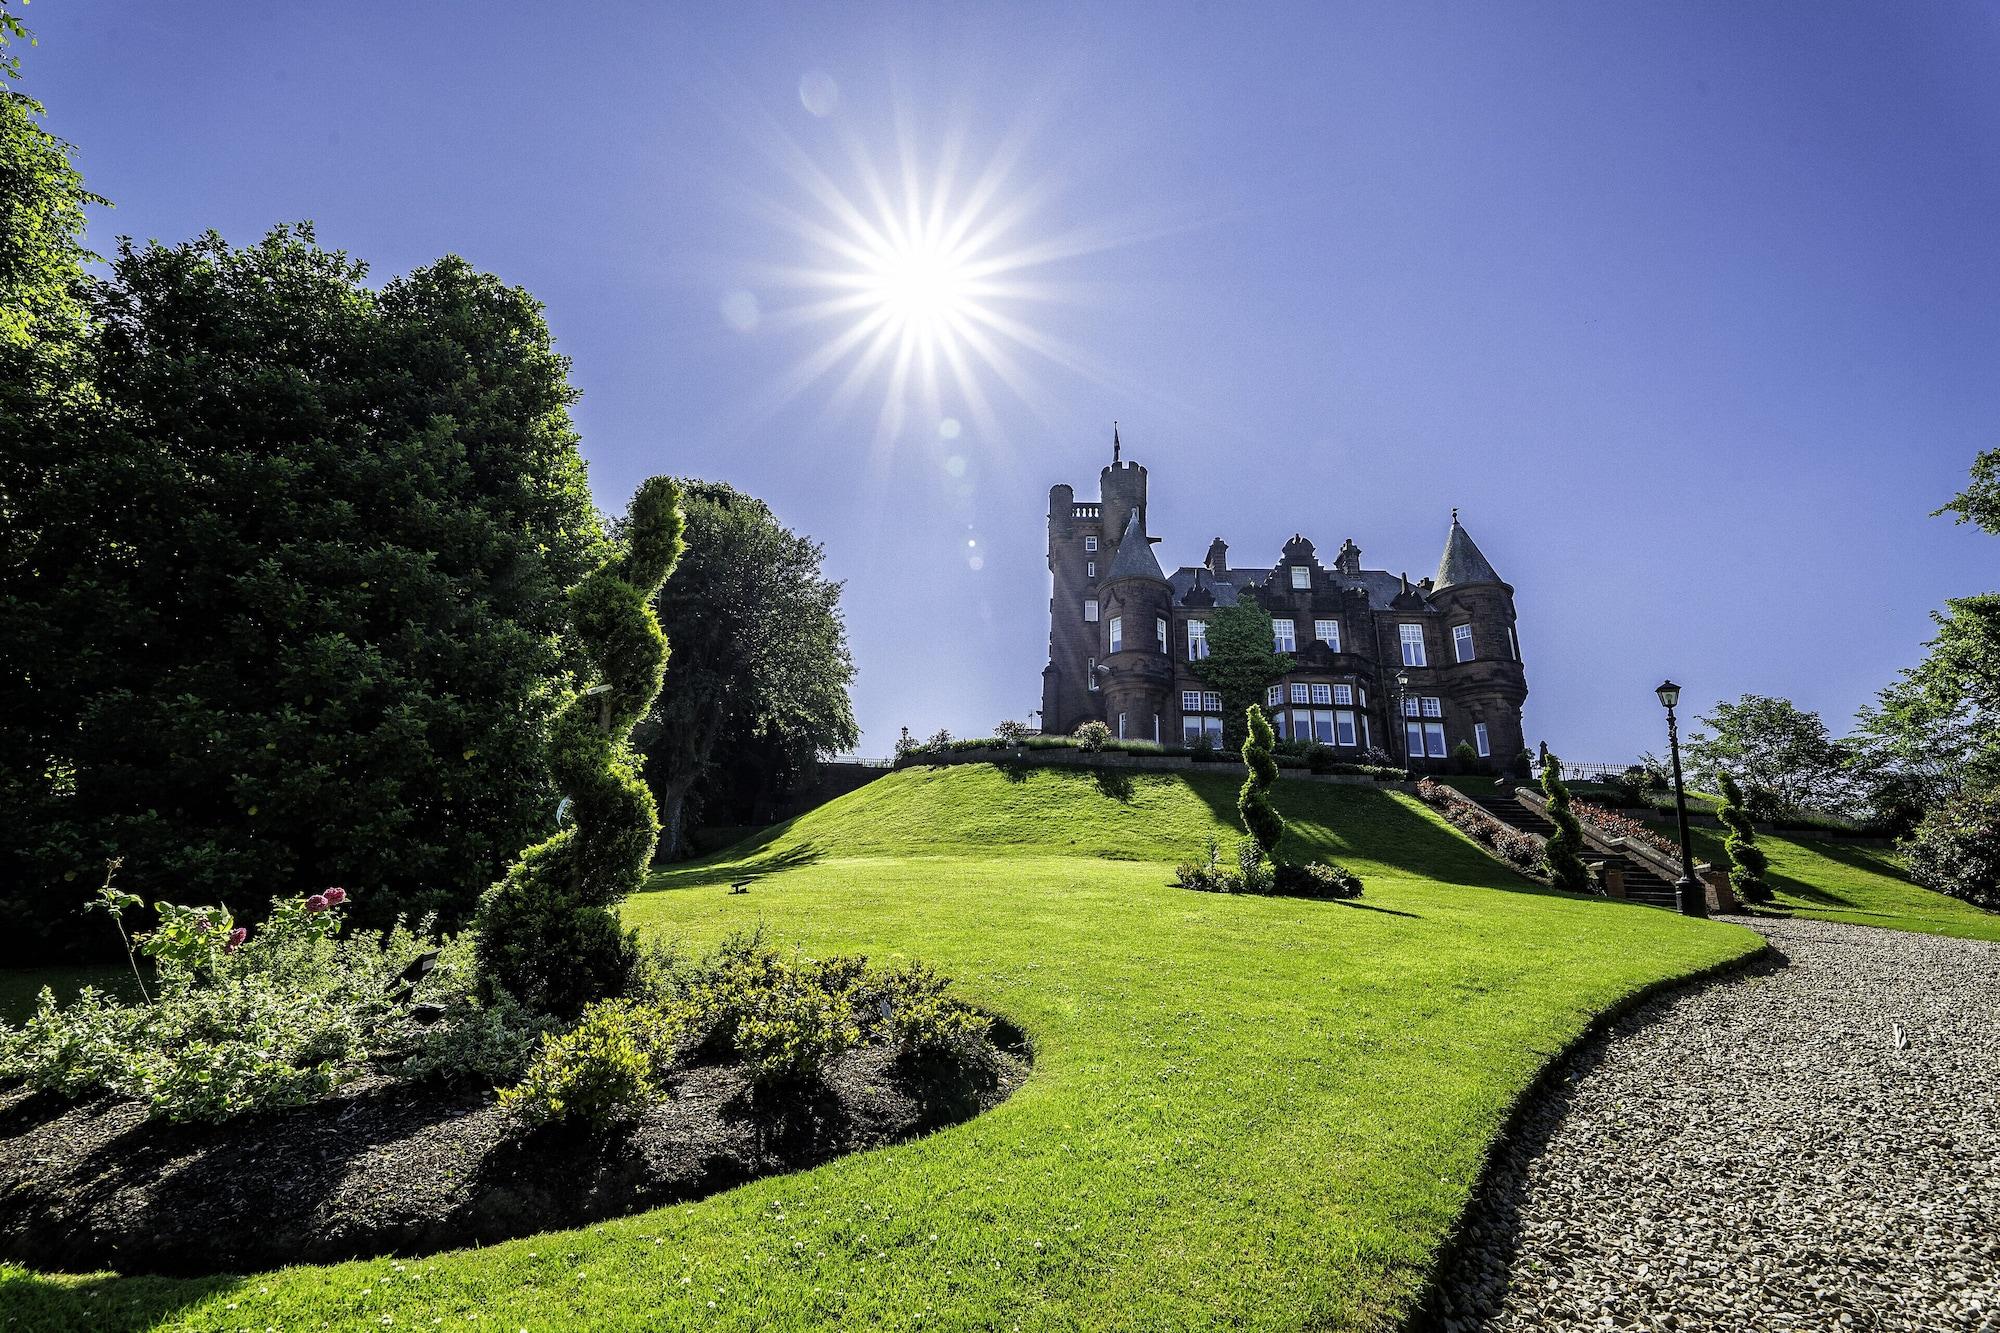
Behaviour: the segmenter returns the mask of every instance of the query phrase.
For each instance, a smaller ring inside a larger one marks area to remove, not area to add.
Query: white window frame
[[[1093,535],[1084,537],[1084,550],[1087,552],[1095,552],[1099,549],[1097,537]]]
[[[1267,687],[1266,700],[1266,707],[1270,709],[1277,709],[1283,704],[1284,692],[1282,685],[1274,685]]]
[[[1274,652],[1283,653],[1291,653],[1296,652],[1295,623],[1291,618],[1273,618]]]
[[[1354,700],[1353,696],[1354,690],[1350,684],[1338,683],[1331,686],[1331,702],[1338,706],[1349,707],[1353,706]]]
[[[1474,723],[1474,736],[1476,752],[1481,757],[1490,757],[1491,752],[1488,725],[1483,721]]]
[[[1206,632],[1206,621],[1202,619],[1191,619],[1186,622],[1188,643],[1188,661],[1202,660],[1210,656]]]
[[[1335,710],[1335,741],[1337,745],[1352,748],[1357,744],[1356,722],[1356,714],[1350,709]]]
[[[1107,623],[1107,632],[1108,652],[1115,654],[1122,651],[1122,615],[1110,617]]]
[[[1167,654],[1169,650],[1169,627],[1167,619],[1160,617],[1156,617],[1156,640],[1159,651],[1163,654]]]
[[[1315,638],[1326,645],[1329,650],[1337,653],[1341,651],[1339,621],[1331,619],[1315,619]]]
[[[1421,702],[1418,696],[1406,695],[1402,701],[1402,713],[1405,718],[1417,718],[1421,716]]]
[[[1096,598],[1086,598],[1083,603],[1083,615],[1086,623],[1096,623],[1099,619],[1099,604]]]
[[[1220,714],[1222,710],[1222,704],[1219,692],[1213,691],[1204,691],[1201,696],[1203,712]]]
[[[1422,696],[1421,701],[1421,715],[1426,718],[1442,718],[1441,698],[1434,696]]]
[[[1181,708],[1184,713],[1197,713],[1201,711],[1200,702],[1200,690],[1182,690],[1181,695]]]
[[[1318,682],[1310,683],[1310,702],[1316,706],[1330,706],[1334,701],[1333,688],[1330,684]]]
[[[1117,738],[1122,740],[1127,738],[1127,715],[1126,711],[1120,711],[1117,716]]]
[[[1295,565],[1290,567],[1291,571],[1290,579],[1292,588],[1296,590],[1309,590],[1311,586],[1311,570],[1309,566]]]
[[[1097,563],[1094,559],[1086,562],[1086,572],[1087,578],[1094,579],[1097,575]]]
[[[1508,637],[1512,660],[1520,661],[1520,652],[1515,628],[1511,623],[1508,627]]]
[[[1293,704],[1304,705],[1309,703],[1309,693],[1307,684],[1294,682],[1289,685],[1289,701]]]
[[[1464,663],[1474,660],[1475,654],[1472,626],[1467,623],[1458,625],[1453,628],[1454,649],[1457,662]]]
[[[1402,665],[1406,667],[1427,667],[1427,657],[1422,624],[1404,623],[1399,625],[1399,635]]]
[[[1087,690],[1093,692],[1099,689],[1097,678],[1096,669],[1098,659],[1094,656],[1087,658]]]
[[[1422,722],[1413,720],[1404,722],[1405,738],[1405,758],[1414,758],[1423,757],[1425,749],[1423,726]]]
[[[1444,727],[1441,722],[1424,722],[1423,727],[1427,744],[1425,753],[1428,758],[1448,758]]]

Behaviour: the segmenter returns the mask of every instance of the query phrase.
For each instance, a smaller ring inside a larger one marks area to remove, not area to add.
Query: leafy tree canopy
[[[1971,469],[1971,477],[1966,489],[1933,514],[1953,513],[1957,523],[1974,523],[1989,534],[2000,535],[2000,448],[1985,450],[1976,457]]]
[[[661,808],[663,854],[678,855],[686,845],[690,796],[747,749],[757,751],[778,767],[791,770],[855,744],[858,736],[847,691],[854,671],[839,607],[841,584],[824,576],[822,546],[785,528],[765,503],[722,483],[689,479],[681,481],[688,550],[655,603],[660,622],[673,646],[662,694],[634,736]]]
[[[1688,756],[1697,781],[1714,791],[1723,773],[1731,773],[1746,787],[1753,810],[1760,800],[1772,807],[1762,813],[1835,810],[1845,802],[1850,790],[1847,749],[1834,739],[1818,714],[1797,708],[1789,699],[1747,694],[1734,703],[1722,702],[1700,722],[1709,730],[1689,737]]]
[[[1207,619],[1208,657],[1191,665],[1195,676],[1215,688],[1221,698],[1225,749],[1240,750],[1246,737],[1247,711],[1251,705],[1262,705],[1265,689],[1293,668],[1292,655],[1276,652],[1272,618],[1266,609],[1247,596],[1233,605],[1217,607]]]
[[[1879,694],[1876,706],[1860,711],[1859,728],[1865,754],[1878,786],[1899,785],[1909,804],[1926,807],[1966,789],[2000,787],[2000,594],[1988,594],[1948,601],[1946,612],[1932,614],[1940,632],[1928,642],[1926,658]]]
[[[128,878],[158,896],[254,902],[300,887],[346,884],[378,911],[439,909],[460,917],[524,842],[553,825],[546,724],[565,668],[563,590],[590,568],[602,539],[567,410],[575,395],[534,300],[450,257],[373,291],[362,267],[297,226],[234,249],[213,233],[179,246],[121,244],[109,278],[87,291],[85,356],[95,398],[62,433],[27,438],[0,582],[0,714],[31,724],[0,729],[0,873],[24,919],[48,928],[71,909],[105,857],[123,854]]]

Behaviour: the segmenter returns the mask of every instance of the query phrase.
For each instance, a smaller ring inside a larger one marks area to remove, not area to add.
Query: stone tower
[[[1512,586],[1503,581],[1460,522],[1454,508],[1449,535],[1428,601],[1443,614],[1449,639],[1441,670],[1448,678],[1453,698],[1471,721],[1487,724],[1494,758],[1502,769],[1509,769],[1527,750],[1520,722],[1528,690],[1520,657]],[[1464,638],[1470,638],[1468,655]]]

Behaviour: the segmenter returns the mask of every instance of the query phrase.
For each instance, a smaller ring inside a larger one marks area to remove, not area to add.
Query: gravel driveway
[[[1561,1079],[1531,1105],[1468,1218],[1466,1242],[1442,1280],[1442,1312],[1427,1326],[1455,1330],[2000,1330],[2000,945],[1806,920],[1749,920],[1790,963],[1641,1007],[1576,1056]]]

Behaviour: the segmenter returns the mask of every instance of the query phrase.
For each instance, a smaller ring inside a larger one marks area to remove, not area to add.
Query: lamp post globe
[[[1707,917],[1706,894],[1695,874],[1675,711],[1679,701],[1680,687],[1669,678],[1656,687],[1657,698],[1666,710],[1681,860],[1681,874],[1675,885],[1677,909],[1683,916]]]

